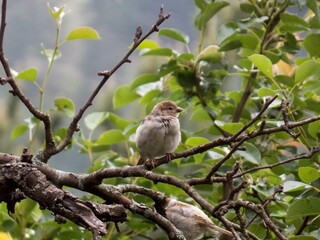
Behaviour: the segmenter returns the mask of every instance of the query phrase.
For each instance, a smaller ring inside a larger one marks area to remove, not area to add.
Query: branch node
[[[136,30],[134,39],[134,43],[135,43],[141,38],[142,34],[142,27],[139,25]]]
[[[105,76],[103,77],[109,78],[111,75],[110,71],[106,70],[108,71],[102,71],[98,72],[98,76]]]
[[[23,147],[23,151],[20,159],[21,162],[32,163],[32,161],[33,155],[32,155],[28,153],[28,149],[25,147],[24,149]]]
[[[8,80],[5,78],[0,77],[0,85],[4,85],[7,84]]]
[[[10,93],[14,96],[16,96],[16,94],[17,96],[16,91],[12,90],[9,90],[9,94]]]

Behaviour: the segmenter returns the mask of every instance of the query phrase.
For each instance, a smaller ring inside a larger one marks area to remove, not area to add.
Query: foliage
[[[149,112],[156,103],[165,99],[171,99],[186,110],[181,118],[182,128],[182,140],[177,152],[208,143],[222,136],[227,138],[237,133],[250,123],[244,133],[248,138],[235,147],[239,142],[217,146],[206,151],[188,156],[157,167],[153,172],[185,179],[206,177],[214,165],[227,158],[213,177],[224,176],[239,164],[239,173],[234,173],[233,183],[237,186],[244,184],[231,199],[225,189],[225,185],[217,182],[193,185],[194,189],[214,207],[224,200],[230,201],[239,199],[262,205],[276,228],[281,230],[282,234],[289,239],[320,239],[319,157],[308,153],[318,145],[320,121],[309,122],[293,130],[285,129],[251,137],[250,133],[263,129],[284,126],[290,122],[297,122],[320,114],[319,101],[320,54],[319,50],[320,34],[320,23],[319,4],[316,0],[298,1],[250,1],[242,1],[239,7],[242,18],[226,22],[219,27],[217,40],[205,47],[205,39],[211,38],[205,34],[211,26],[210,20],[229,7],[229,1],[194,0],[199,12],[195,19],[195,26],[199,31],[199,50],[190,50],[188,36],[179,29],[163,28],[158,32],[159,37],[164,37],[184,46],[185,53],[147,39],[138,46],[142,58],[162,58],[164,62],[156,72],[144,73],[132,80],[130,84],[121,86],[114,92],[113,105],[115,109],[125,107],[136,100]],[[80,147],[81,153],[87,154],[92,164],[87,173],[92,173],[100,169],[135,165],[138,160],[138,155],[134,140],[134,134],[139,122],[125,119],[113,112],[95,112],[84,116],[84,125],[72,140],[72,147]],[[47,211],[41,211],[35,203],[29,200],[25,200],[18,205],[13,219],[7,216],[5,206],[1,205],[0,232],[10,232],[13,238],[24,239],[32,235],[32,239],[67,239],[69,235],[74,239],[90,239],[91,234],[70,222],[63,226],[53,222]],[[60,41],[60,31],[62,19],[65,13],[63,7],[54,9],[48,6],[57,28],[56,44],[53,49],[42,48],[42,52],[48,59],[47,75],[42,85],[37,82],[37,69],[31,67],[16,74],[15,77],[37,85],[41,94],[39,108],[42,109],[42,101],[53,64],[61,56],[60,47],[68,41],[78,39],[99,39],[99,34],[91,27],[81,27],[71,31],[64,40]],[[120,225],[119,234],[113,224],[109,224],[109,233],[104,239],[140,239],[144,236],[150,236],[154,239],[164,239],[164,233],[155,227],[154,223],[133,213],[127,222]],[[118,178],[104,178],[103,183],[112,185],[131,184],[162,192],[171,197],[194,204],[194,200],[183,190],[174,184],[156,183],[144,178]],[[231,208],[225,216],[227,219],[241,225],[240,218],[246,221],[246,228],[260,239],[274,239],[278,237],[251,209],[243,208],[241,213]],[[70,98],[60,97],[54,100],[55,111],[61,111],[67,118],[74,118],[75,106]],[[36,120],[28,121],[34,123],[18,125],[12,132],[13,140],[24,134],[29,129],[30,143],[36,135],[40,122]],[[127,196],[150,207],[154,202],[144,196],[131,193]],[[57,144],[65,138],[68,129],[54,130],[54,138]],[[263,106],[272,98],[278,96],[263,113]],[[260,111],[264,116],[251,124],[250,122]],[[101,201],[94,194],[85,196],[91,200]],[[101,131],[102,127],[106,122],[113,128]]]

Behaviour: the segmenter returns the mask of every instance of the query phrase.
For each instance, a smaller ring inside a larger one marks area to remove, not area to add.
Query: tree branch
[[[4,36],[6,24],[7,1],[8,0],[3,0],[2,2],[0,32],[0,61],[2,65],[7,77],[4,82],[2,77],[2,84],[7,83],[11,86],[12,90],[10,91],[13,95],[18,97],[22,103],[23,103],[33,116],[43,122],[45,130],[45,148],[48,149],[54,148],[55,146],[52,133],[50,116],[46,113],[42,112],[35,107],[31,102],[25,95],[16,83],[11,73],[10,67],[8,61],[5,56],[4,51]]]
[[[84,105],[80,109],[71,122],[68,128],[66,136],[64,140],[60,142],[60,143],[57,147],[53,146],[51,148],[47,148],[37,154],[38,158],[43,159],[46,163],[51,156],[60,152],[67,146],[71,143],[71,140],[75,132],[79,130],[78,124],[83,115],[88,108],[92,105],[93,101],[100,91],[105,84],[109,79],[120,67],[126,63],[131,63],[129,57],[136,49],[140,45],[142,41],[149,37],[152,33],[159,31],[159,27],[164,21],[170,17],[170,14],[163,14],[163,8],[161,7],[158,19],[156,22],[146,34],[141,37],[142,33],[141,27],[138,27],[136,31],[133,44],[131,48],[119,62],[114,66],[112,70],[108,71],[102,71],[97,74],[104,77],[92,93]]]
[[[52,211],[55,215],[59,215],[69,219],[79,225],[91,230],[95,240],[98,236],[106,234],[106,227],[104,221],[126,221],[126,213],[121,205],[114,205],[110,206],[96,203],[85,202],[67,192],[60,189],[48,182],[46,176],[36,168],[32,164],[20,161],[20,162],[9,163],[0,165],[0,188],[2,196],[13,195],[16,191],[16,189],[20,190],[25,196],[29,197],[39,203],[41,208],[46,208]],[[12,202],[11,198],[7,198],[6,201],[13,210],[16,201]],[[3,197],[1,200],[4,201]]]

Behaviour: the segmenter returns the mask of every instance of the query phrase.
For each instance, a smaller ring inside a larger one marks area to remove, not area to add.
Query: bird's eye
[[[173,107],[168,107],[168,110],[172,111],[173,109]]]

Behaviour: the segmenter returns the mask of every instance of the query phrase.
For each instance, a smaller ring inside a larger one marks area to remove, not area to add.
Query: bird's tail
[[[226,235],[232,237],[233,237],[233,234],[229,231],[218,226],[212,223],[212,224],[209,225],[209,229],[214,233],[219,232],[221,234]]]

